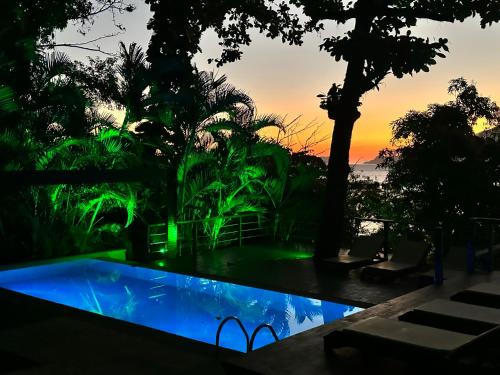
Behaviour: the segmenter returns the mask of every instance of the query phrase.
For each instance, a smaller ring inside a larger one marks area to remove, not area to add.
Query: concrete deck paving
[[[313,264],[312,253],[305,250],[298,250],[282,245],[269,245],[247,246],[218,250],[212,253],[205,253],[196,257],[196,263],[193,258],[185,257],[181,262],[166,261],[165,269],[173,271],[214,277],[220,279],[275,290],[364,307],[372,306],[415,290],[422,286],[422,279],[415,274],[394,281],[390,283],[373,283],[362,281],[360,277],[360,270],[353,270],[346,273],[319,269]],[[428,284],[432,279],[426,278]]]
[[[342,375],[371,374],[397,374],[404,375],[428,373],[435,373],[436,369],[430,368],[429,364],[416,358],[411,362],[399,361],[388,353],[388,357],[376,358],[372,355],[347,348],[341,349],[334,358],[324,350],[323,337],[334,330],[345,327],[351,323],[374,316],[389,318],[394,318],[410,310],[414,307],[437,298],[448,298],[455,293],[479,282],[490,281],[500,282],[500,272],[495,272],[488,275],[467,275],[463,274],[450,279],[441,286],[431,285],[372,307],[343,319],[312,329],[301,334],[287,338],[276,344],[262,348],[243,357],[229,360],[226,367],[229,374],[274,374],[278,375],[311,374],[317,375],[330,374]],[[494,350],[500,350],[498,346]]]

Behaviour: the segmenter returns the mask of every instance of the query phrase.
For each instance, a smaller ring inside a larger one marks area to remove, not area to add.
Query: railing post
[[[442,226],[438,226],[436,229],[435,254],[435,261],[434,284],[437,285],[441,285],[444,279],[443,264],[443,253],[444,235]]]
[[[493,251],[493,247],[495,240],[495,226],[493,221],[490,221],[490,237],[488,247],[488,258],[487,271],[489,272],[493,271],[494,266]]]
[[[273,239],[275,242],[277,238],[278,228],[280,218],[279,216],[279,212],[276,212],[274,216],[273,229]]]
[[[195,256],[197,255],[198,245],[198,222],[194,220],[193,224],[192,243],[192,255]]]
[[[242,245],[242,217],[240,214],[239,219],[239,247],[243,246]]]
[[[183,230],[179,231],[179,227],[176,223],[175,226],[176,224],[175,231],[177,238],[175,241],[177,247],[176,256],[177,257],[181,256],[183,252],[184,248],[183,249],[182,241],[179,240],[179,234],[181,234]],[[167,233],[172,232],[171,230],[167,228]],[[168,250],[168,246],[167,244],[167,248]],[[168,237],[167,238],[168,240]]]
[[[361,219],[359,218],[354,218],[355,235],[359,235],[359,231],[361,223]]]
[[[469,240],[467,242],[467,252],[466,263],[467,273],[472,273],[474,270],[475,255],[474,250],[473,241],[475,237],[476,231],[476,223],[473,219],[472,224],[472,229]]]
[[[383,230],[384,234],[383,247],[384,260],[388,260],[389,244],[388,238],[389,236],[389,223],[388,221],[384,221],[383,224]]]

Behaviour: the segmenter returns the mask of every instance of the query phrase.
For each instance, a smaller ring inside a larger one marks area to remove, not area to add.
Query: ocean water
[[[353,171],[353,173],[362,178],[364,178],[379,182],[380,183],[384,182],[387,175],[387,169],[377,168],[377,164],[369,163],[358,163],[356,164],[352,164],[350,165]],[[328,157],[321,157],[326,164],[328,163]]]
[[[364,178],[370,179],[376,181],[380,183],[386,179],[388,171],[385,169],[377,168],[377,164],[356,164],[351,166],[354,174],[358,175],[359,177]]]

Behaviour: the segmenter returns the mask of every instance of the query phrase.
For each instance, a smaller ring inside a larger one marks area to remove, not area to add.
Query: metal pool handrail
[[[258,333],[261,330],[265,328],[269,329],[274,338],[276,342],[279,341],[278,335],[276,333],[274,329],[271,325],[264,323],[261,324],[255,328],[250,339],[248,333],[240,319],[234,316],[229,316],[224,319],[220,323],[216,333],[216,349],[220,349],[220,337],[222,329],[228,321],[233,320],[237,322],[243,333],[245,337],[246,343],[246,353],[253,351],[253,347],[254,341]]]
[[[222,320],[217,330],[216,337],[216,348],[219,349],[220,345],[220,336],[222,329],[227,322],[231,320],[233,320],[237,322],[245,336],[246,342],[246,351],[249,352],[250,350],[250,342],[248,333],[244,327],[240,319],[234,316],[229,316]]]
[[[253,351],[253,344],[256,337],[256,336],[261,329],[268,328],[271,332],[276,342],[280,340],[279,339],[274,329],[271,325],[264,323],[262,324],[260,324],[254,331],[251,337],[249,344],[249,350],[247,351]]]

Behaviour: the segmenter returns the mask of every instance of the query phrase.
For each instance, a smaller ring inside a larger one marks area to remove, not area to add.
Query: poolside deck
[[[260,349],[241,358],[228,360],[226,366],[227,374],[262,374],[291,375],[312,374],[316,375],[331,374],[342,375],[369,374],[422,374],[422,365],[426,371],[432,373],[426,363],[407,363],[388,358],[376,359],[368,354],[349,349],[342,350],[337,358],[333,359],[326,354],[323,347],[323,337],[335,329],[342,328],[353,322],[373,316],[392,318],[408,311],[412,308],[425,302],[437,298],[447,298],[457,292],[477,283],[487,281],[500,281],[500,272],[494,272],[487,275],[475,275],[457,274],[440,286],[431,285],[372,307],[343,319],[321,326],[298,335],[287,338],[276,344]]]
[[[236,374],[244,373],[283,374],[347,374],[365,373],[373,365],[359,360],[359,354],[345,356],[345,361],[332,363],[323,352],[323,336],[334,328],[371,315],[392,316],[430,299],[448,295],[469,285],[487,278],[500,278],[499,274],[469,276],[459,275],[441,287],[428,287],[416,290],[419,280],[413,276],[391,284],[370,284],[360,281],[355,272],[339,275],[317,270],[309,257],[302,252],[291,255],[290,250],[274,246],[260,246],[223,250],[215,254],[207,254],[181,262],[168,262],[165,268],[173,271],[212,275],[239,283],[274,289],[336,301],[348,302],[365,307],[379,304],[351,317],[293,336],[278,343],[246,355],[228,351],[217,357],[214,347],[124,322],[94,315],[1,290],[2,309],[0,309],[0,373],[23,374],[107,374],[111,373],[132,374],[222,374],[226,371]]]
[[[0,374],[32,375],[49,374],[123,374],[224,374],[220,361],[240,353],[225,351],[217,358],[214,347],[129,323],[92,314],[0,289],[0,298],[2,302],[0,314]]]
[[[404,277],[391,283],[373,283],[362,281],[359,276],[359,270],[354,270],[346,273],[317,269],[312,259],[312,252],[302,249],[295,249],[282,245],[264,244],[266,245],[251,245],[217,250],[212,253],[206,253],[199,255],[195,258],[191,257],[181,258],[182,261],[166,261],[164,268],[174,272],[181,272],[206,276],[267,289],[271,289],[320,299],[349,304],[361,307],[369,307],[405,294],[417,289],[422,286],[423,279],[415,274]],[[429,283],[431,279],[425,280]]]

